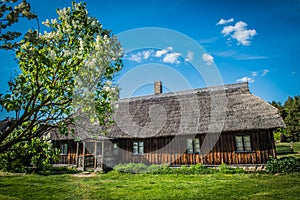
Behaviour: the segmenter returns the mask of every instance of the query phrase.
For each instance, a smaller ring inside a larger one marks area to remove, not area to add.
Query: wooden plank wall
[[[72,140],[63,140],[59,141],[55,141],[54,143],[54,147],[56,148],[60,148],[60,144],[64,144],[67,143],[68,145],[68,154],[64,155],[59,155],[59,159],[55,164],[67,164],[75,165],[76,163],[76,143]]]
[[[275,157],[274,141],[272,131],[251,131],[253,132],[231,133],[226,133],[222,134],[211,152],[206,155],[198,154],[188,154],[185,152],[186,148],[186,139],[189,137],[166,137],[142,139],[120,139],[116,141],[120,149],[119,154],[117,158],[120,163],[138,163],[140,162],[148,164],[160,164],[183,165],[187,165],[200,163],[207,165],[217,165],[222,163],[231,164],[265,164],[268,160],[270,156]],[[251,139],[251,145],[252,151],[248,152],[236,152],[235,135],[250,135]],[[132,154],[133,144],[134,141],[144,141],[144,155],[136,155]],[[200,139],[200,144],[202,145],[205,135],[197,135],[196,137]]]

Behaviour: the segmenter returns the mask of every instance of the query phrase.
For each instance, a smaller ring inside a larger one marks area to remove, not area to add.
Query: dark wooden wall
[[[59,155],[59,157],[58,161],[54,162],[54,164],[58,164],[75,165],[76,163],[76,148],[77,148],[76,144],[77,143],[72,140],[57,140],[59,141],[54,141],[53,145],[55,149],[56,148],[59,149],[61,144],[68,144],[68,153],[64,155]]]
[[[115,141],[118,145],[120,149],[117,160],[121,163],[128,163],[132,162],[137,163],[142,162],[148,164],[160,164],[183,165],[187,165],[200,163],[207,165],[217,165],[222,163],[231,164],[265,164],[271,156],[276,158],[274,141],[272,131],[250,131],[252,132],[226,133],[222,134],[211,152],[205,155],[197,153],[193,154],[188,154],[185,152],[186,148],[186,139],[190,137],[166,137],[142,139],[120,139]],[[235,135],[250,135],[251,139],[251,152],[236,152]],[[133,155],[132,151],[134,141],[144,141],[144,154]],[[205,135],[197,135],[196,137],[200,139],[200,144],[203,143]]]
[[[113,162],[114,164],[123,163],[138,163],[155,164],[184,165],[198,164],[199,163],[206,165],[216,165],[224,163],[229,164],[265,164],[271,156],[276,157],[273,135],[272,131],[263,130],[265,131],[238,132],[236,133],[223,133],[218,140],[211,152],[206,155],[199,153],[190,154],[186,153],[186,139],[191,138],[186,136],[166,137],[139,139],[123,139],[113,140],[112,142],[117,144],[119,148],[118,155],[114,155],[114,151],[111,142],[105,143],[105,147],[104,158],[110,158],[109,162]],[[63,140],[54,142],[54,146],[58,148],[63,143],[68,143],[68,155],[60,155],[60,160],[55,164],[76,164],[76,153],[77,143],[72,140]],[[235,135],[250,135],[251,139],[251,152],[236,152]],[[135,155],[132,153],[133,149],[133,141],[144,141],[144,154]],[[204,134],[195,136],[200,139],[200,145],[202,146],[205,136]],[[83,143],[79,143],[79,148],[78,155],[82,156]],[[86,149],[86,156],[89,156],[89,152]]]

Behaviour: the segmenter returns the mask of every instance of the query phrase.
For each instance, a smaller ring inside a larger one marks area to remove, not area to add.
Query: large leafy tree
[[[20,44],[14,40],[21,36],[21,32],[14,30],[9,30],[10,27],[14,24],[18,22],[20,18],[25,18],[30,20],[38,17],[31,11],[30,4],[25,0],[1,0],[0,3],[0,49],[10,49],[15,48]]]
[[[275,106],[279,111],[286,125],[286,128],[280,130],[276,133],[282,133],[280,134],[284,137],[281,137],[290,141],[299,141],[300,139],[300,96],[293,96],[295,97],[290,97],[285,101],[283,105],[279,102],[271,101],[271,105]]]
[[[296,96],[294,97],[288,97],[284,104],[284,111],[285,113],[284,120],[286,124],[286,128],[285,133],[292,141],[299,141],[300,139],[300,96]]]
[[[57,10],[58,15],[58,19],[47,20],[43,23],[50,29],[42,34],[35,31],[29,31],[22,44],[18,49],[16,55],[21,72],[19,75],[9,82],[10,92],[0,97],[0,104],[6,111],[15,113],[15,119],[11,122],[10,126],[0,133],[0,153],[6,151],[16,143],[30,140],[37,137],[53,128],[57,128],[63,133],[67,133],[68,123],[72,123],[71,117],[74,113],[83,112],[88,113],[89,118],[93,122],[96,118],[100,125],[104,125],[112,120],[110,118],[112,110],[111,103],[116,97],[114,88],[112,81],[114,74],[120,70],[122,66],[121,58],[122,54],[122,50],[118,41],[108,30],[103,29],[98,20],[89,16],[84,3],[72,3],[72,7]]]

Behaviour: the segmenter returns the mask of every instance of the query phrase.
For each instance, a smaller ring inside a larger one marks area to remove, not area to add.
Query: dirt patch
[[[81,172],[83,173],[74,174],[71,176],[78,177],[92,177],[96,176],[96,173],[85,172]]]

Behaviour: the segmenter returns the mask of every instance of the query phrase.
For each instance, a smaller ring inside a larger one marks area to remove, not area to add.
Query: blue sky
[[[248,80],[250,89],[253,94],[267,101],[273,100],[283,102],[290,96],[300,95],[300,81],[299,77],[300,71],[299,61],[300,51],[300,0],[207,0],[191,1],[187,0],[117,1],[100,1],[86,0],[89,15],[96,17],[102,24],[104,29],[109,29],[120,38],[121,44],[125,46],[124,68],[116,80],[122,86],[121,97],[149,94],[153,94],[152,81],[161,80],[164,85],[164,91],[172,91],[209,86],[222,83],[227,84]],[[71,1],[52,0],[46,1],[28,0],[34,12],[38,15],[41,28],[43,31],[42,21],[57,17],[55,9],[71,6]],[[17,68],[13,53],[2,51],[0,56],[2,65],[0,69],[2,76],[0,83],[0,93],[7,91],[7,82],[15,72]],[[16,28],[20,30],[26,30],[30,28],[37,28],[36,22],[21,22]],[[143,39],[150,40],[151,44],[142,44]],[[195,67],[193,62],[200,66],[200,73]],[[142,34],[136,30],[145,30]],[[134,45],[135,49],[130,49],[130,45]],[[131,38],[126,40],[128,33]],[[189,47],[188,43],[194,43]],[[160,33],[161,37],[155,36]]]

